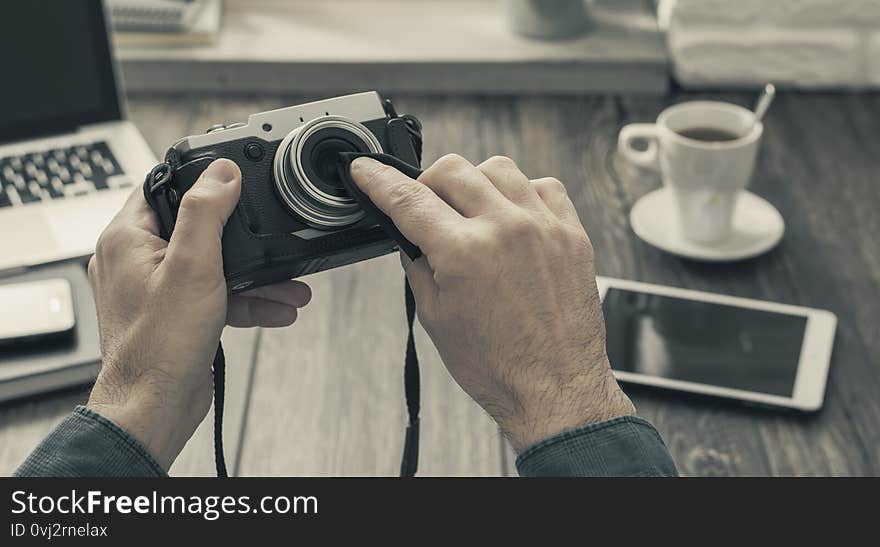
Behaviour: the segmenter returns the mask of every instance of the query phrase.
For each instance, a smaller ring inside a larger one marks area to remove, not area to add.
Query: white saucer
[[[711,244],[702,244],[689,241],[681,236],[671,189],[664,187],[647,194],[638,200],[631,210],[630,223],[637,236],[646,242],[669,253],[697,260],[722,262],[746,259],[759,255],[775,247],[781,239],[785,230],[784,220],[775,207],[757,195],[744,191],[740,195],[734,212],[732,233],[726,240]]]

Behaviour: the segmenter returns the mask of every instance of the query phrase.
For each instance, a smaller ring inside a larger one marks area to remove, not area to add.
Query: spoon
[[[761,121],[766,113],[775,97],[775,86],[771,83],[767,83],[764,87],[757,101],[754,111],[755,118],[750,128],[750,131],[757,123]]]

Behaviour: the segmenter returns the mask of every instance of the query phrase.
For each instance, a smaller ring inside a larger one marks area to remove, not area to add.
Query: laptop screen
[[[3,53],[1,64],[4,82],[0,87],[0,141],[18,140],[34,136],[69,131],[84,124],[121,118],[101,0],[28,0],[3,3],[0,13],[4,27],[0,35],[0,49]]]

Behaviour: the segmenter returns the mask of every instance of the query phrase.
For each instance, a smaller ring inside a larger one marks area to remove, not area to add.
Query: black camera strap
[[[408,417],[408,423],[405,434],[403,451],[400,468],[400,477],[411,477],[415,475],[418,467],[419,452],[420,398],[420,372],[413,331],[416,307],[413,293],[409,281],[405,278],[405,301],[408,330],[405,359],[404,378],[405,395]]]
[[[408,420],[400,471],[401,477],[410,477],[415,475],[418,466],[419,444],[420,378],[419,364],[415,345],[413,328],[416,310],[415,299],[409,281],[405,279],[405,301],[408,331],[405,359],[404,382]],[[367,157],[395,168],[410,178],[416,179],[423,173],[420,169],[405,162],[394,156],[380,153],[339,153],[340,161],[338,165],[338,173],[343,184],[348,192],[368,215],[381,226],[386,233],[411,260],[419,258],[422,254],[419,248],[404,237],[394,224],[392,220],[377,207],[372,202],[351,179],[350,168],[351,162],[358,157]]]
[[[225,392],[225,358],[222,343],[218,343],[218,347],[212,364],[213,380],[214,414],[214,440],[215,462],[216,471],[218,477],[228,477],[224,454],[222,433],[223,431],[223,423]]]

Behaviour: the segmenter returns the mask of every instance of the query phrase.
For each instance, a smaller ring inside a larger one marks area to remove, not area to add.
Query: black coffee
[[[696,140],[710,142],[719,142],[735,140],[741,137],[739,134],[722,129],[707,127],[694,127],[680,130],[676,132],[684,137]]]

